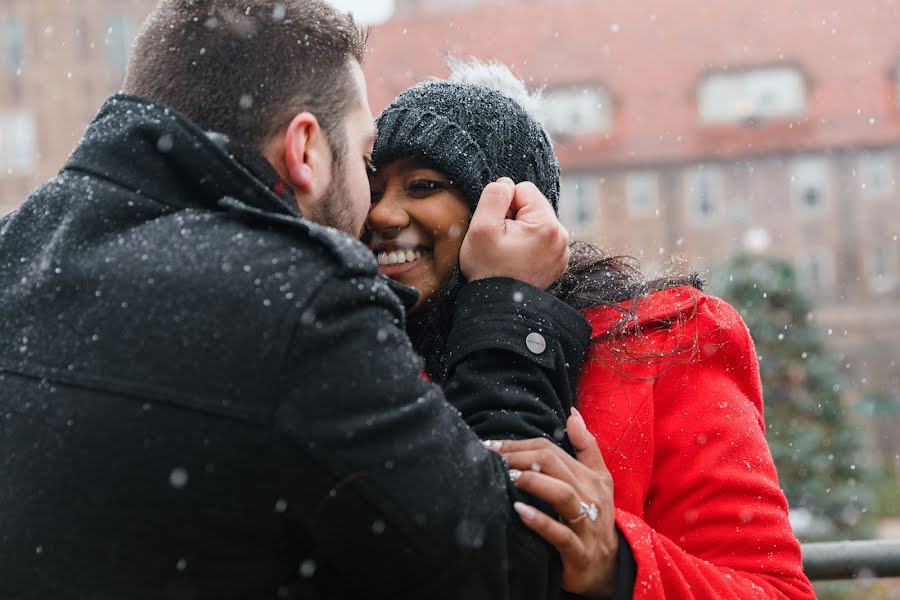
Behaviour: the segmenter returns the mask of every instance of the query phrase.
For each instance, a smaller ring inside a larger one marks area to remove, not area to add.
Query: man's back
[[[271,445],[275,405],[271,400],[279,385],[284,351],[293,332],[287,315],[299,314],[321,282],[346,265],[299,223],[267,222],[236,204],[229,209],[202,202],[227,197],[233,163],[206,155],[218,151],[213,142],[202,148],[178,127],[153,125],[161,111],[157,106],[127,120],[113,103],[92,129],[61,175],[41,188],[16,212],[2,220],[0,302],[4,316],[0,325],[0,412],[5,422],[0,438],[3,486],[0,490],[3,587],[21,577],[33,586],[38,574],[64,573],[67,581],[44,580],[52,590],[62,582],[76,596],[81,583],[88,590],[98,577],[108,580],[108,597],[138,597],[136,590],[168,590],[175,597],[194,597],[189,576],[202,571],[231,595],[265,581],[288,581],[304,557],[284,552],[298,534],[286,530],[283,515],[287,508],[276,487]],[[217,189],[190,189],[199,178],[173,179],[168,163],[184,165],[186,152]],[[250,177],[230,185],[234,193],[254,184]],[[94,571],[81,571],[86,556],[96,562]],[[122,163],[117,171],[103,172],[116,162],[117,153]],[[121,100],[136,113],[138,102]],[[79,583],[78,572],[91,579]],[[31,586],[32,598],[43,595]]]

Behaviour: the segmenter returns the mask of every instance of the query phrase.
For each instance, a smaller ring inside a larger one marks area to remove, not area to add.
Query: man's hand
[[[560,278],[567,268],[569,256],[569,235],[557,218],[549,202],[531,182],[524,182],[516,185],[507,177],[485,187],[471,220],[468,231],[461,247],[459,262],[462,273],[470,281],[493,277],[505,277],[519,280],[544,290]]]

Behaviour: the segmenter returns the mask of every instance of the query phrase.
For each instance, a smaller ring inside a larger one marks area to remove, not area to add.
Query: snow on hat
[[[539,97],[529,95],[524,85],[503,64],[472,61],[467,63],[451,62],[451,77],[447,80],[433,80],[418,84],[400,94],[377,119],[378,134],[373,153],[373,162],[377,169],[401,158],[414,157],[447,175],[474,209],[485,186],[501,177],[508,177],[517,183],[527,181],[534,183],[558,212],[559,184],[559,166],[548,135],[534,114]]]

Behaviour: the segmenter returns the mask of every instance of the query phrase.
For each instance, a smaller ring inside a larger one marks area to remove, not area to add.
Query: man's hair
[[[138,34],[123,86],[126,92],[151,98],[178,110],[204,130],[215,131],[261,151],[267,142],[298,113],[307,111],[315,115],[328,138],[335,156],[341,157],[344,138],[343,117],[359,96],[350,71],[351,58],[362,64],[366,37],[349,14],[340,12],[321,0],[161,0]]]

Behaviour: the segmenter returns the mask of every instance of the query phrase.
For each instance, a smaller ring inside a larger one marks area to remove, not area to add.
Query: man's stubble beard
[[[354,204],[351,197],[345,172],[344,150],[337,147],[333,152],[332,177],[324,193],[320,223],[339,230],[357,239],[361,237],[363,230],[363,224],[357,224],[353,210]]]

